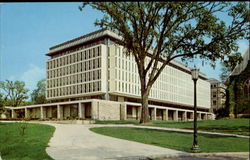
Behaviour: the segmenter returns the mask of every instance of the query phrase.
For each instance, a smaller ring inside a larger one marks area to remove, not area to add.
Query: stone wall
[[[92,102],[92,117],[93,119],[104,120],[120,120],[120,104],[116,102],[108,101],[104,101],[96,100]]]

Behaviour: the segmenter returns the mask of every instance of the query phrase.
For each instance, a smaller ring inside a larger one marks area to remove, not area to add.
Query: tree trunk
[[[149,92],[149,88],[146,88],[145,79],[145,77],[143,77],[141,81],[141,101],[142,107],[141,116],[140,123],[149,123],[150,121],[149,117],[148,102]]]
[[[230,99],[229,90],[228,88],[230,87],[227,87],[225,91],[226,91],[226,99],[225,104],[226,116],[229,117],[230,111],[230,105],[229,103]]]

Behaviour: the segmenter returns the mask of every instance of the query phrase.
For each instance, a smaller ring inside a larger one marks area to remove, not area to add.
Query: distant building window
[[[216,105],[216,101],[213,101],[213,105]]]

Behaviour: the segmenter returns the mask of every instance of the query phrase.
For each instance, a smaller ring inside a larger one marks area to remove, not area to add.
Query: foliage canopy
[[[97,20],[95,24],[101,27],[109,28],[121,35],[124,39],[120,42],[127,50],[127,54],[133,54],[137,65],[140,78],[142,106],[142,117],[141,122],[145,123],[149,121],[148,114],[148,98],[150,89],[162,71],[173,59],[180,58],[186,62],[195,58],[199,58],[210,63],[214,67],[215,61],[219,59],[224,63],[229,64],[234,63],[241,59],[241,55],[237,52],[238,50],[237,40],[246,38],[249,39],[249,25],[250,15],[248,2],[236,2],[232,3],[226,2],[85,2],[79,7],[81,11],[87,5],[104,13],[104,17],[100,20]],[[230,21],[225,21],[225,17],[229,17]]]

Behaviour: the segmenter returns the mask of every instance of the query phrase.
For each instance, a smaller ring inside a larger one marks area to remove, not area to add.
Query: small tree
[[[15,107],[20,105],[21,104],[23,100],[27,99],[28,97],[27,92],[28,94],[28,89],[25,88],[25,83],[21,81],[13,81],[7,80],[4,82],[5,81],[0,82],[0,88],[4,93],[4,99],[7,105],[10,105]]]
[[[35,104],[41,104],[46,103],[46,81],[47,80],[43,79],[39,81],[38,80],[37,87],[35,90],[34,89],[31,95],[32,102]]]
[[[229,2],[84,2],[80,9],[82,9],[87,5],[104,13],[104,17],[100,20],[97,20],[95,24],[99,26],[109,28],[115,31],[123,37],[121,43],[127,50],[127,54],[133,54],[137,65],[141,88],[141,95],[142,113],[140,122],[145,123],[149,122],[148,99],[152,86],[166,66],[174,59],[179,57],[184,61],[192,59],[196,57],[201,59],[210,61],[212,66],[215,66],[215,61],[219,59],[230,62],[241,55],[238,53],[237,40],[245,37],[249,38],[249,11],[247,2],[227,3]],[[217,16],[221,13],[227,13],[231,20],[227,25],[223,16]]]
[[[4,102],[3,95],[4,94],[0,93],[0,115],[2,113],[4,109],[3,110]]]

